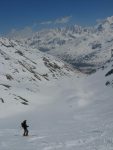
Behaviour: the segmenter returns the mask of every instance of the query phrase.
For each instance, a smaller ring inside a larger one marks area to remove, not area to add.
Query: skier
[[[27,128],[29,127],[26,122],[28,120],[24,120],[21,124],[21,125],[24,130],[23,136],[28,136],[28,132],[29,132]]]

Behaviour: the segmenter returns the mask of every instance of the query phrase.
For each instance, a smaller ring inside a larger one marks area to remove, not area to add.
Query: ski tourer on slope
[[[28,136],[29,131],[28,130],[27,128],[29,127],[26,122],[28,120],[24,120],[21,124],[21,125],[24,130],[23,136]]]

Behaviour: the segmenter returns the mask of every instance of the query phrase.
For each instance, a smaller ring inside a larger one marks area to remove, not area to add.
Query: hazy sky
[[[0,33],[6,33],[8,32],[12,29],[19,29],[23,28],[27,26],[34,28],[37,28],[49,26],[55,26],[67,24],[76,24],[83,25],[87,26],[95,24],[97,19],[103,19],[109,16],[113,16],[113,0],[0,0]]]

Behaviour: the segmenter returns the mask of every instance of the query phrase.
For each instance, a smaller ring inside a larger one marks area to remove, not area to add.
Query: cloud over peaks
[[[69,22],[72,17],[73,16],[67,16],[59,18],[58,18],[54,20],[48,20],[40,23],[41,25],[45,25],[58,24],[65,24]]]

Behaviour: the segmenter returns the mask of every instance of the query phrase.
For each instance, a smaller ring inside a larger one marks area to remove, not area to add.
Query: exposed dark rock
[[[11,75],[7,74],[6,73],[6,78],[9,80],[13,80],[13,77]]]
[[[5,84],[0,84],[1,85],[7,88],[10,88],[12,86]]]
[[[110,83],[108,80],[105,85],[107,86],[111,84]]]
[[[27,105],[29,104],[25,102],[21,102],[22,104]]]
[[[1,102],[4,103],[4,102],[3,98],[0,98]]]
[[[18,50],[14,53],[17,53],[21,56],[25,55],[19,50]]]
[[[112,69],[104,76],[108,76],[112,74],[113,74],[113,69]]]
[[[94,49],[101,48],[101,44],[99,43],[94,44],[92,45],[92,49]]]
[[[24,98],[20,96],[16,96],[18,97],[22,100],[26,102],[27,102],[29,101]]]

